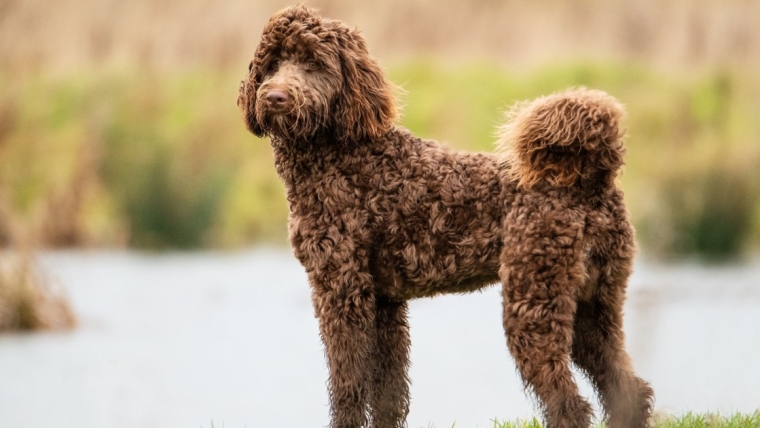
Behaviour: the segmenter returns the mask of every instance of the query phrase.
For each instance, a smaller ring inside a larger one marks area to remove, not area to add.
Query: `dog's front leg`
[[[409,409],[409,381],[408,374],[410,345],[411,347],[409,327],[407,316],[408,306],[407,302],[393,301],[378,297],[376,316],[376,346],[373,356],[375,365],[370,404],[371,428],[398,428],[406,426],[405,422]]]
[[[372,356],[375,346],[375,316],[376,306],[371,277],[368,273],[362,272],[352,260],[340,263],[333,269],[327,268],[317,277],[312,277],[313,299],[326,354],[329,373],[329,394],[331,410],[331,428],[357,428],[366,426],[367,422],[368,403],[374,366]]]

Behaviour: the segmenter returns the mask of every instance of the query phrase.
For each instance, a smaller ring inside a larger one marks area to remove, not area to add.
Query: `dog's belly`
[[[502,246],[502,221],[508,202],[503,199],[503,191],[497,159],[489,155],[456,153],[423,142],[411,147],[412,169],[405,163],[395,169],[377,165],[376,170],[387,170],[376,183],[369,185],[377,191],[370,192],[368,198],[377,229],[374,237],[370,269],[377,284],[378,293],[394,299],[407,299],[432,296],[437,294],[471,292],[498,281],[499,258]]]
[[[445,213],[430,217],[418,216],[407,218],[396,227],[385,228],[376,242],[370,268],[377,285],[379,294],[392,299],[408,299],[432,296],[443,293],[461,293],[475,291],[498,281],[499,258],[502,246],[500,220],[470,207],[448,208]]]
[[[433,296],[441,294],[466,293],[477,291],[498,282],[498,270],[489,266],[484,268],[482,274],[464,275],[453,275],[438,279],[423,280],[419,277],[411,278],[402,272],[385,272],[378,278],[379,289],[377,294],[393,301],[402,301]]]

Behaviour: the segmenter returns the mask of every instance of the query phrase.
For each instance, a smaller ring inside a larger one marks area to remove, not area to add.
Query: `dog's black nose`
[[[274,107],[284,107],[288,103],[289,99],[287,92],[283,91],[274,90],[269,92],[266,96],[267,101]]]

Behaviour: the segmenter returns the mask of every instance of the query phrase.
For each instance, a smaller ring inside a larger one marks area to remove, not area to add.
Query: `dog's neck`
[[[320,177],[329,169],[338,167],[355,152],[356,146],[341,142],[328,135],[324,134],[306,138],[291,139],[275,136],[271,137],[276,171],[286,187],[289,200],[293,194],[306,190],[302,188],[312,183],[317,185],[321,182]]]

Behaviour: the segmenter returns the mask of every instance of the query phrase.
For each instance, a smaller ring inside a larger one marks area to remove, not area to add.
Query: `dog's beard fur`
[[[321,97],[307,97],[303,92],[295,90],[287,90],[288,94],[293,100],[291,107],[287,110],[275,110],[269,107],[263,96],[258,96],[255,104],[256,114],[260,126],[271,136],[287,140],[301,140],[311,138],[328,128],[329,116],[329,103]],[[259,91],[263,94],[267,91]]]
[[[265,112],[260,115],[262,128],[271,136],[286,140],[298,141],[311,138],[318,134],[321,129],[325,129],[323,125],[326,115],[318,115],[314,113],[305,112],[301,111],[284,113],[280,112]]]

